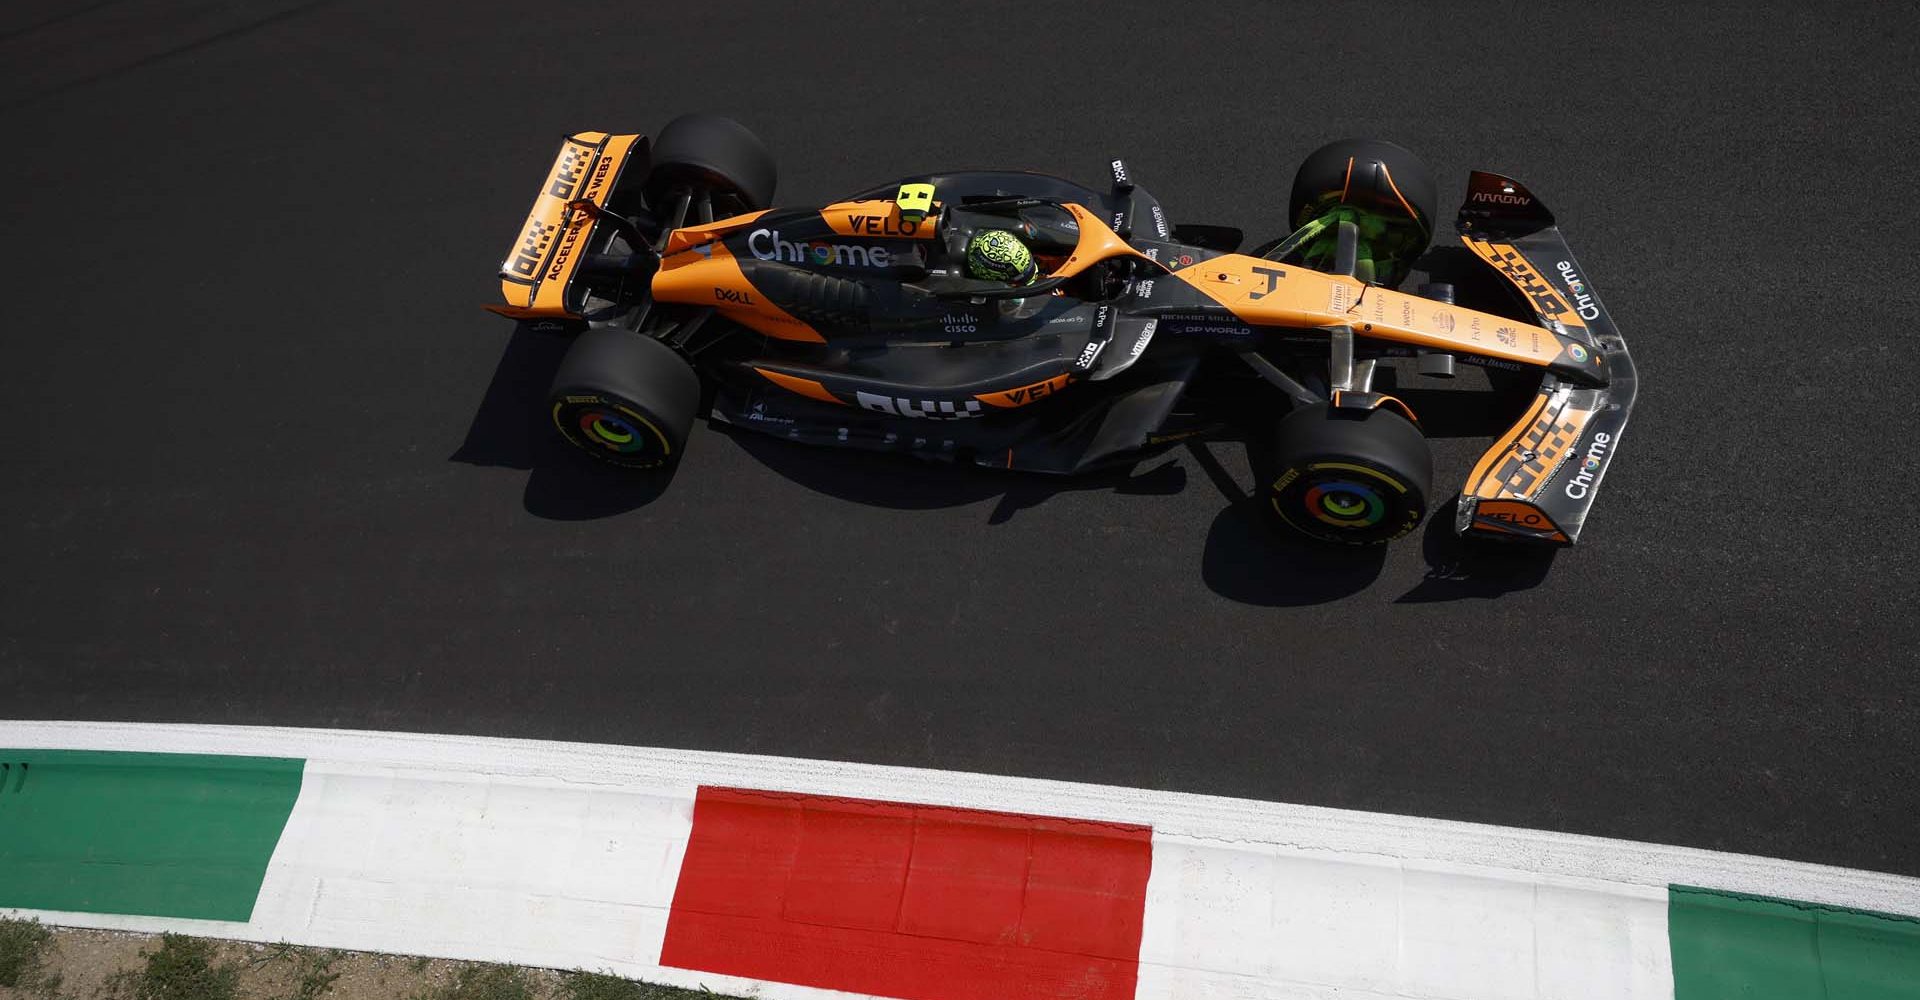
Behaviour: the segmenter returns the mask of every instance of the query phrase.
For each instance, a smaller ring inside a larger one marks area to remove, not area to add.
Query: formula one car
[[[1414,410],[1373,383],[1390,359],[1442,379],[1464,362],[1532,390],[1526,410],[1478,461],[1458,498],[1456,531],[1565,545],[1576,541],[1629,418],[1636,378],[1624,343],[1544,205],[1517,180],[1475,171],[1456,223],[1461,241],[1515,293],[1505,315],[1459,307],[1449,284],[1395,290],[1431,240],[1437,190],[1429,170],[1407,150],[1375,139],[1333,142],[1302,163],[1290,194],[1291,234],[1241,254],[1239,229],[1177,224],[1116,158],[1104,191],[1029,171],[965,171],[909,177],[821,206],[770,209],[776,166],[761,141],[731,119],[691,114],[669,123],[651,144],[643,135],[584,132],[568,136],[500,273],[505,301],[489,310],[575,338],[552,383],[551,414],[559,433],[593,457],[641,470],[677,461],[697,415],[800,442],[902,452],[1010,469],[1067,474],[1136,460],[1175,441],[1226,431],[1246,410],[1214,405],[1237,386],[1259,392],[1250,440],[1272,443],[1262,507],[1282,523],[1319,540],[1360,544],[1398,539],[1419,525],[1432,503],[1432,458]],[[1014,233],[1039,262],[1038,279],[1019,285],[973,277],[962,260],[971,235],[991,228]]]

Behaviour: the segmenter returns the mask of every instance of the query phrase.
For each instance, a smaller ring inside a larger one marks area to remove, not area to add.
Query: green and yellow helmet
[[[976,279],[1005,281],[1016,286],[1028,284],[1037,276],[1038,268],[1030,249],[1012,232],[1000,229],[986,229],[976,233],[969,239],[966,250],[966,260],[969,274]]]

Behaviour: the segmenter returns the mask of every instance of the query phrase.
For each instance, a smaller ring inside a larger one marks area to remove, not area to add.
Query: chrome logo
[[[1589,354],[1588,350],[1582,345],[1576,343],[1569,345],[1568,352],[1573,361],[1579,363],[1583,363],[1588,360]]]

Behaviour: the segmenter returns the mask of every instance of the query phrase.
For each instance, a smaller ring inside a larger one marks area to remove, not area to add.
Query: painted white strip
[[[0,721],[0,746],[292,756],[308,759],[307,783],[274,859],[253,922],[244,925],[71,914],[46,915],[51,922],[148,930],[175,929],[234,937],[584,968],[785,1000],[812,1000],[840,994],[656,967],[664,921],[689,827],[692,790],[704,783],[1148,824],[1156,830],[1139,995],[1158,998],[1322,997],[1527,998],[1671,997],[1664,887],[1673,882],[1920,916],[1920,879],[1704,851],[1524,830],[1185,794],[972,774],[731,754],[469,737],[266,728]]]
[[[1630,1000],[1672,997],[1664,888],[1489,871],[1408,858],[1338,855],[1279,847],[1156,835],[1141,958],[1140,997],[1221,1000],[1260,997],[1394,997]]]

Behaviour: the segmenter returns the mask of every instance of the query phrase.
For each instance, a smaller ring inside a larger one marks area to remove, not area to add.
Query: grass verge
[[[153,935],[49,927],[27,920],[0,918],[0,1000],[731,1000],[719,994],[634,981],[601,972],[574,972],[295,946],[284,943],[268,945],[169,934]]]

